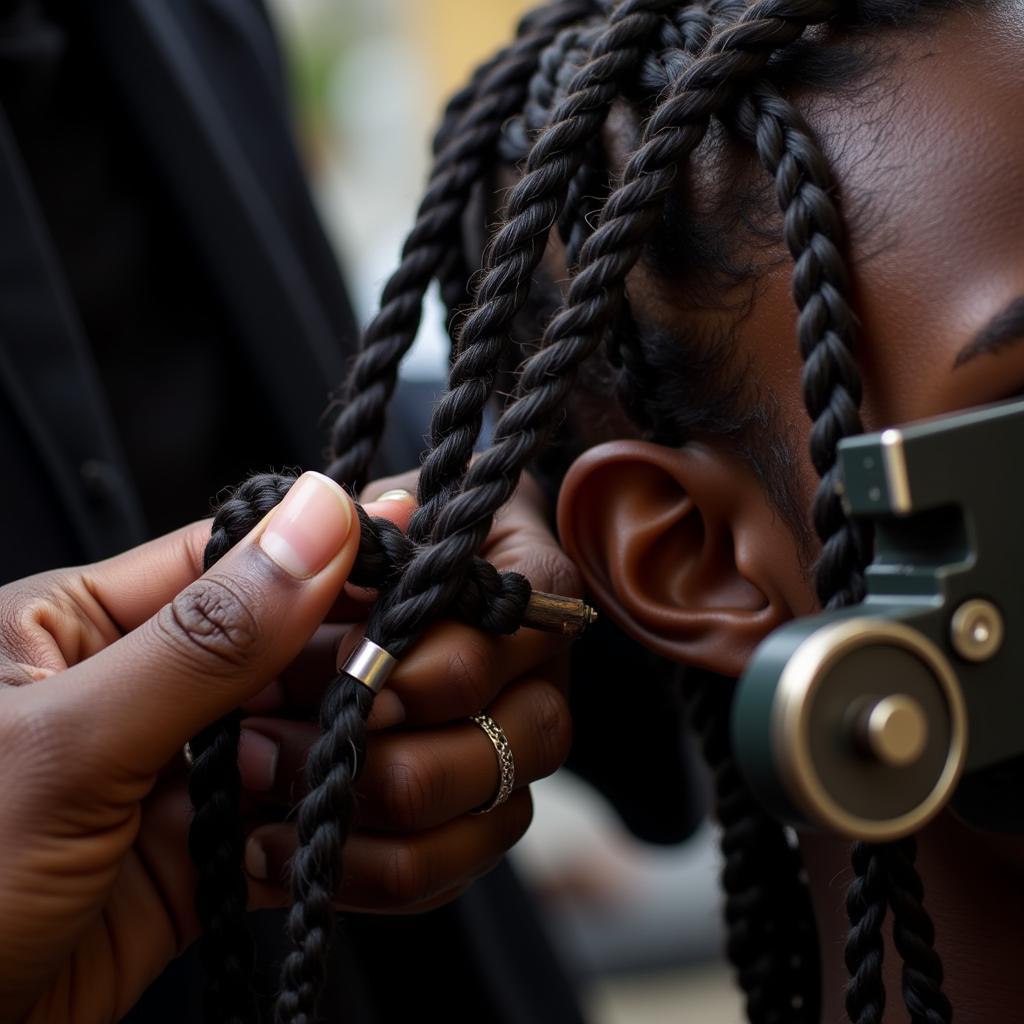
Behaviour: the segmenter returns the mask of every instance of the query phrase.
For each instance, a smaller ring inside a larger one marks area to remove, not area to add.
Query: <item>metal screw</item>
[[[897,694],[885,697],[870,706],[859,718],[857,728],[862,745],[881,762],[892,767],[905,767],[917,761],[925,750],[928,738],[928,721],[925,712],[917,701],[906,695]]]
[[[1001,648],[1005,633],[1003,618],[997,607],[989,601],[982,599],[972,599],[963,603],[953,615],[950,628],[952,645],[958,654],[968,661],[981,662],[992,658]]]

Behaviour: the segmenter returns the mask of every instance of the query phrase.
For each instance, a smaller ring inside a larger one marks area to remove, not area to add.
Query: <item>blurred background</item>
[[[380,286],[393,267],[428,173],[429,141],[443,103],[477,63],[510,37],[516,19],[529,5],[521,0],[268,0],[286,48],[302,144],[323,215],[344,262],[359,320],[372,316]],[[680,848],[648,847],[631,838],[599,795],[567,772],[534,787],[536,815],[530,831],[514,852],[515,863],[536,898],[552,938],[579,985],[584,1009],[593,1024],[660,1024],[687,1018],[706,1024],[733,1024],[744,1017],[728,971],[722,962],[717,850],[710,826]],[[426,312],[420,336],[401,373],[407,380],[441,385],[448,355],[437,298]]]

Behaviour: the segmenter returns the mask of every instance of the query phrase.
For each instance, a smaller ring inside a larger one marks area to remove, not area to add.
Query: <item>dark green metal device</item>
[[[876,533],[876,554],[866,573],[867,595],[862,603],[844,610],[796,620],[772,633],[755,652],[739,685],[733,710],[733,743],[742,770],[758,797],[785,821],[822,827],[855,838],[886,842],[917,830],[949,802],[972,824],[1005,830],[1024,804],[1024,769],[1005,772],[1024,752],[1024,532],[1021,526],[1024,476],[1014,453],[1024,459],[1024,401],[1014,401],[845,440],[840,446],[843,503],[849,515],[872,520]],[[1015,807],[1004,815],[985,778],[1006,782]]]

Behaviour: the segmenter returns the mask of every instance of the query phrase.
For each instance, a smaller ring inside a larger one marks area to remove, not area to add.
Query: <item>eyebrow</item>
[[[991,354],[1018,342],[1024,341],[1024,295],[1012,301],[999,313],[994,316],[958,353],[954,361],[953,369],[957,369],[966,363],[982,355]]]

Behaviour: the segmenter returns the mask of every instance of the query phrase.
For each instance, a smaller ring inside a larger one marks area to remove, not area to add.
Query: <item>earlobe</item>
[[[642,441],[615,441],[587,451],[568,471],[559,496],[558,527],[565,550],[581,570],[597,603],[617,624],[650,649],[677,662],[736,677],[763,636],[793,615],[785,593],[799,593],[777,578],[779,564],[799,566],[794,539],[771,508],[752,469],[739,459],[710,447],[693,444],[677,449]],[[779,544],[792,548],[792,558],[779,559]]]

